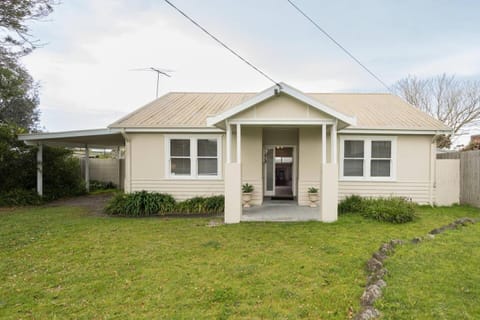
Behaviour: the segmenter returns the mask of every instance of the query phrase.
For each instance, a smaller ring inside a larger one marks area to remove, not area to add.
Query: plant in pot
[[[318,191],[319,189],[315,187],[312,187],[308,188],[308,195],[310,203],[309,207],[317,207],[317,202],[319,198],[318,193]]]
[[[244,208],[248,208],[250,207],[250,203],[252,196],[253,191],[254,189],[253,185],[249,184],[250,183],[246,183],[242,185],[242,196],[243,206]]]

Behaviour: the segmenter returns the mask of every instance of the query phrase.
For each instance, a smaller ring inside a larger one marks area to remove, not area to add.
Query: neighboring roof
[[[110,125],[109,128],[208,128],[207,118],[218,116],[230,109],[236,108],[259,94],[257,93],[203,93],[173,92],[165,95],[138,109]],[[397,96],[391,94],[339,93],[305,93],[304,95],[320,105],[323,105],[340,114],[356,118],[356,124],[348,127],[350,129],[373,129],[441,131],[452,131],[446,125],[412,106]]]
[[[92,129],[88,130],[82,130],[47,133],[20,134],[18,139],[24,141],[28,144],[37,144],[39,143],[56,146],[81,147],[87,145],[90,147],[97,147],[101,148],[105,147],[122,146],[125,144],[123,136],[119,129]]]

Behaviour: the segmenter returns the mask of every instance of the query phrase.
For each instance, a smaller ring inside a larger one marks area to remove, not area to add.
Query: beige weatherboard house
[[[319,189],[318,207],[313,209],[312,219],[328,222],[337,220],[337,204],[339,199],[352,194],[364,196],[402,196],[423,204],[436,204],[435,167],[436,152],[434,138],[438,134],[451,133],[451,129],[410,105],[396,95],[382,94],[304,93],[284,83],[280,83],[259,93],[169,93],[115,122],[105,129],[22,136],[23,140],[33,144],[58,143],[89,146],[116,145],[125,147],[125,192],[145,190],[169,193],[179,200],[196,196],[225,195],[225,223],[241,222],[243,213],[241,194],[241,185],[247,183],[254,186],[251,206],[260,208],[271,199],[289,199],[294,206],[309,206],[308,189],[314,187]],[[292,206],[291,215],[296,212]]]

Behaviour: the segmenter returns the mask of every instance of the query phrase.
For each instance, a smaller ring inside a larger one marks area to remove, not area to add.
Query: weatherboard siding
[[[409,199],[420,204],[428,204],[433,196],[430,191],[429,180],[399,180],[401,181],[389,182],[359,181],[339,181],[339,200],[343,199],[347,196],[355,194],[365,197],[391,197],[389,196],[404,197]]]
[[[183,200],[198,196],[206,197],[216,195],[224,195],[224,180],[198,180],[194,179],[190,180],[181,180],[161,179],[157,180],[141,179],[134,179],[132,182],[132,192],[144,190],[153,191],[161,193],[167,193],[173,196],[177,200]]]

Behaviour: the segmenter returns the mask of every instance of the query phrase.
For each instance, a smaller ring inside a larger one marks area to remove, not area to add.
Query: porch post
[[[85,183],[86,191],[89,192],[90,190],[90,184],[89,179],[90,181],[89,172],[89,150],[88,145],[85,145]]]
[[[236,133],[237,141],[237,163],[241,163],[241,126],[242,125],[238,124],[236,126],[237,135]]]
[[[231,144],[232,136],[231,127],[228,121],[226,121],[226,143],[227,163],[231,163]]]
[[[336,128],[337,130],[336,124],[333,124],[331,127],[330,133],[331,139],[331,163],[337,164],[337,133]]]
[[[231,162],[231,143],[232,137],[230,124],[227,121],[227,162],[225,166],[224,187],[225,202],[224,217],[224,222],[228,224],[236,223],[240,222],[242,213],[241,190],[241,133],[240,125],[237,123],[237,161],[234,163]]]
[[[41,143],[38,145],[37,156],[37,192],[39,196],[43,196],[43,146]]]
[[[331,159],[330,163],[326,163],[326,129],[324,124],[322,130],[322,145],[323,159],[321,174],[321,183],[320,206],[321,221],[326,222],[333,222],[337,220],[338,215],[337,211],[338,199],[338,166],[336,162],[336,126],[332,125],[330,133],[331,135]]]
[[[322,164],[325,164],[326,162],[326,149],[327,151],[326,144],[326,124],[322,124]]]

